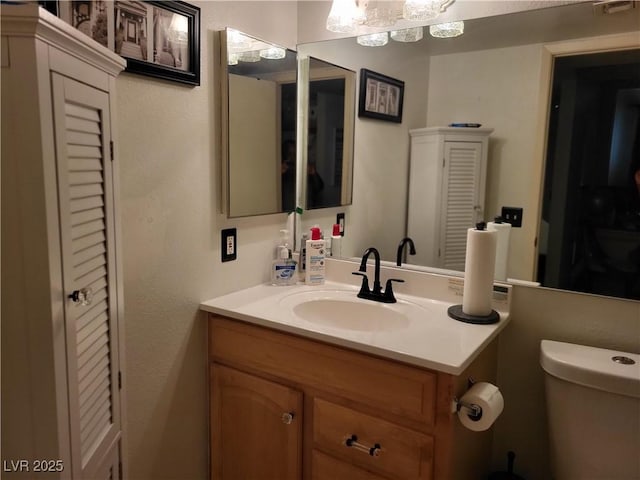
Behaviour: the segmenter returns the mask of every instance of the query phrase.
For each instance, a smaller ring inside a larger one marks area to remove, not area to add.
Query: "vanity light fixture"
[[[400,42],[408,43],[420,41],[423,37],[423,27],[412,27],[414,28],[402,29],[404,30],[391,31],[390,34],[391,39],[395,41]]]
[[[261,58],[275,60],[281,59],[286,56],[286,52],[284,48],[278,47],[269,47],[271,48],[264,49],[259,51],[259,55]]]
[[[357,37],[357,43],[364,46],[374,47],[387,45],[388,41],[388,32],[383,32],[381,33],[375,33],[366,35],[362,35]]]
[[[458,21],[456,22],[451,22],[433,25],[429,26],[430,35],[437,38],[450,38],[459,36],[464,33],[464,21]]]
[[[393,26],[399,18],[411,21],[421,21],[432,20],[447,9],[456,0],[406,0],[402,1],[390,0],[333,0],[332,4],[326,23],[327,30],[338,33],[344,33],[353,35],[358,33],[358,27],[363,26],[380,28]]]
[[[326,22],[326,26],[327,30],[338,33],[352,34],[356,33],[357,25],[364,21],[364,10],[359,8],[355,0],[333,0],[330,12]]]

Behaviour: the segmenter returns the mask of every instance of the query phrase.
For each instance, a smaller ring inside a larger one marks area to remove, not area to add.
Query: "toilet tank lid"
[[[549,374],[573,383],[614,393],[640,398],[640,355],[636,354],[542,339],[540,349],[540,363],[543,369]],[[620,358],[633,360],[635,364],[624,364]]]

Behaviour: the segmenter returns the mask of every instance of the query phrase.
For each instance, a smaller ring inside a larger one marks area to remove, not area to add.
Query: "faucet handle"
[[[386,282],[384,294],[385,303],[396,303],[397,301],[395,298],[392,287],[392,282],[404,283],[404,280],[400,279],[391,278],[386,281]]]
[[[370,292],[367,274],[359,271],[355,271],[357,272],[352,272],[353,275],[363,276],[361,289],[358,295],[371,293]]]

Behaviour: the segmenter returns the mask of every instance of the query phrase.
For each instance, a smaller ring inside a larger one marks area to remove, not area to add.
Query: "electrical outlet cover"
[[[236,260],[237,256],[237,235],[236,228],[230,228],[221,230],[221,261],[226,262]]]
[[[504,221],[511,224],[515,228],[520,228],[522,225],[523,212],[523,208],[517,207],[502,207],[501,216]]]

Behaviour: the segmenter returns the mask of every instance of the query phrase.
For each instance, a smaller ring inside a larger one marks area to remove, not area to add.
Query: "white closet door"
[[[455,270],[464,270],[465,264],[467,229],[474,227],[477,222],[481,221],[483,207],[480,203],[480,198],[485,198],[480,189],[482,144],[478,142],[445,142],[444,156],[445,160],[442,189],[443,195],[443,204],[440,235],[441,250],[440,255],[440,267]]]
[[[83,305],[68,298],[65,312],[68,372],[72,474],[74,479],[119,478],[118,470],[113,468],[113,459],[117,458],[120,433],[119,375],[115,264],[115,239],[114,232],[109,97],[107,93],[54,73],[52,77],[54,108],[63,270],[64,296],[83,289],[92,289],[91,303]]]

